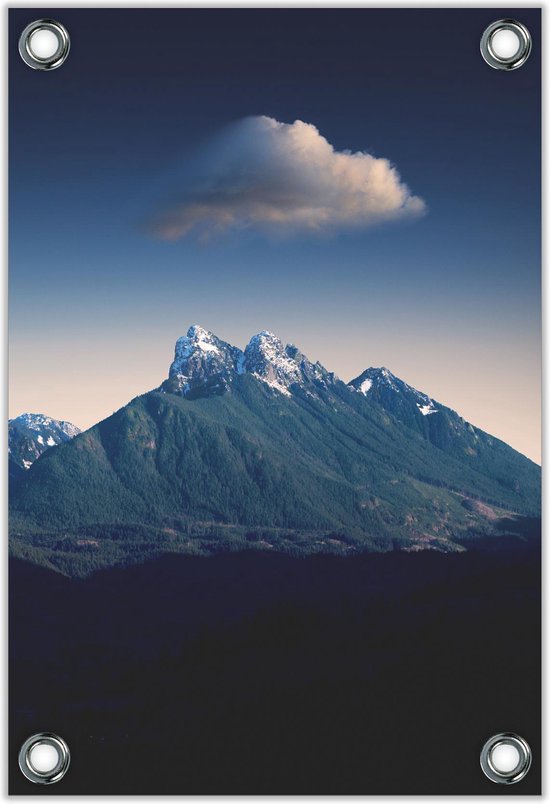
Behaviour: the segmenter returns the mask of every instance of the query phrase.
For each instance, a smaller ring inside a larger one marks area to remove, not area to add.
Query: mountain
[[[21,476],[21,470],[27,470],[41,454],[52,447],[70,440],[81,431],[69,422],[56,420],[42,414],[25,413],[8,422],[8,445],[10,476],[14,478]]]
[[[518,475],[518,454],[505,444],[464,420],[458,413],[412,387],[383,367],[368,369],[348,384],[371,402],[379,406],[415,432],[419,433],[437,447],[479,471],[491,474],[499,465],[499,482],[519,491],[522,481]]]
[[[291,553],[421,550],[458,551],[487,539],[522,537],[534,526],[540,504],[540,468],[508,446],[463,422],[459,417],[393,377],[371,369],[350,386],[267,331],[253,337],[244,352],[195,325],[178,342],[167,380],[156,390],[144,394],[86,432],[42,455],[14,488],[11,500],[11,552],[72,574],[86,574],[98,567],[126,563],[164,552],[204,554],[247,548]],[[425,424],[439,418],[443,424],[432,430]]]
[[[251,374],[282,394],[289,396],[291,386],[319,383],[323,386],[336,379],[319,364],[313,364],[292,344],[284,346],[278,337],[265,330],[251,339],[244,352],[218,338],[198,325],[192,325],[185,336],[177,339],[174,360],[169,369],[169,378],[161,385],[161,390],[191,398],[221,394],[229,390],[235,377],[246,373]]]

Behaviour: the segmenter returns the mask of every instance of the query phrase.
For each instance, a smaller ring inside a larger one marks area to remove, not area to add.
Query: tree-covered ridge
[[[13,488],[11,546],[18,553],[39,549],[51,559],[66,553],[94,564],[123,563],[136,555],[164,552],[209,552],[247,548],[298,552],[410,549],[460,550],[473,533],[495,532],[495,523],[511,521],[511,514],[538,516],[540,468],[496,439],[476,461],[453,447],[446,450],[341,382],[318,384],[313,395],[306,386],[293,388],[291,397],[277,392],[252,374],[235,376],[229,392],[196,399],[163,392],[146,393],[75,439],[45,453]]]

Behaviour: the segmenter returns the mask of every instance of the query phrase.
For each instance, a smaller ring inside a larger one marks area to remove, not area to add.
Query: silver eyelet
[[[70,754],[69,749],[65,741],[58,736],[52,733],[38,733],[28,738],[22,746],[19,753],[19,767],[24,776],[30,781],[37,784],[52,784],[61,780],[65,775],[69,767],[70,761]],[[58,759],[54,767],[46,771],[42,771],[33,766],[31,756],[33,749],[40,745],[50,745],[57,751]]]
[[[69,53],[70,47],[70,39],[67,31],[63,25],[51,19],[41,19],[33,22],[26,26],[21,35],[19,41],[19,52],[24,62],[30,67],[37,70],[50,70],[58,68],[66,59]],[[40,31],[48,31],[54,34],[58,43],[56,51],[49,56],[43,58],[34,53],[31,46],[31,42],[33,35]]]
[[[486,63],[494,69],[503,70],[512,70],[517,69],[525,63],[531,53],[532,45],[532,40],[528,29],[522,24],[517,21],[510,19],[502,19],[494,22],[489,25],[484,32],[481,38],[480,47],[481,53]],[[499,31],[511,31],[516,35],[519,44],[517,52],[506,58],[498,55],[493,48],[493,38]]]
[[[513,784],[522,780],[525,776],[531,767],[532,755],[531,749],[525,740],[519,736],[513,733],[501,733],[493,736],[487,740],[482,749],[480,756],[480,761],[481,767],[486,776],[493,782],[501,784]],[[495,765],[493,757],[493,753],[497,747],[503,745],[509,745],[516,749],[519,758],[516,766],[508,771],[499,770]]]

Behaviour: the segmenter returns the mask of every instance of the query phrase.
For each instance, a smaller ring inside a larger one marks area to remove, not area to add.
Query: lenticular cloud
[[[422,214],[426,210],[423,200],[411,193],[389,161],[364,152],[336,151],[314,125],[297,120],[289,125],[265,116],[247,118],[229,127],[207,148],[190,162],[174,201],[160,212],[151,223],[152,232],[162,239],[177,240],[193,234],[206,237],[229,230],[251,228],[273,233],[318,232],[367,227],[379,223]]]

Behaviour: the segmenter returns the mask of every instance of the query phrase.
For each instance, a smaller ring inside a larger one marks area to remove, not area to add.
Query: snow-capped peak
[[[29,430],[33,430],[40,433],[45,429],[52,429],[60,432],[71,438],[79,434],[81,430],[70,422],[61,420],[57,420],[43,414],[24,413],[9,421],[12,424],[23,427]]]
[[[335,376],[327,371],[320,363],[311,363],[294,344],[283,345],[282,341],[275,335],[268,331],[262,331],[257,335],[253,336],[245,350],[245,363],[246,371],[253,374],[272,388],[285,395],[290,396],[293,386],[308,386],[308,390],[312,394],[314,384],[323,386],[336,381]]]
[[[281,394],[290,396],[292,386],[309,383],[324,384],[335,381],[335,377],[324,369],[319,363],[313,364],[292,344],[285,345],[274,333],[265,330],[252,337],[244,352],[224,341],[196,323],[188,329],[187,334],[177,340],[174,359],[170,367],[169,379],[161,386],[162,390],[187,396],[220,393],[228,390],[236,375],[252,374]]]
[[[69,422],[57,420],[43,414],[25,413],[9,421],[8,432],[8,448],[11,461],[27,470],[37,458],[49,448],[68,441],[81,432],[79,428]]]
[[[207,353],[210,352],[219,353],[219,349],[216,344],[217,338],[210,332],[197,325],[192,325],[188,330],[186,335],[178,339],[176,343],[174,363],[172,365],[172,369],[176,364],[176,371],[179,367],[177,365],[178,361],[184,361],[196,350]]]
[[[405,386],[406,384],[392,373],[389,369],[383,366],[379,368],[370,368],[364,373],[367,378],[371,380],[372,383],[379,384],[384,384],[396,390],[400,390],[400,386]]]
[[[418,412],[424,416],[430,415],[439,412],[440,406],[428,396],[401,380],[385,367],[378,368],[370,367],[348,384],[365,395],[374,398],[378,401],[382,401],[389,409],[399,407],[402,413],[407,409],[414,413]],[[390,403],[390,398],[394,398],[394,404]]]
[[[300,370],[296,362],[290,358],[280,339],[269,331],[263,331],[252,337],[245,350],[245,367],[246,371],[255,375],[274,389],[286,395],[290,395],[289,386],[301,380]]]
[[[361,375],[350,382],[349,385],[360,391],[365,395],[372,389],[384,387],[399,393],[404,389],[416,390],[409,386],[393,374],[390,370],[385,367],[375,368],[377,367],[370,367],[364,371]]]
[[[243,360],[242,351],[221,340],[211,332],[196,324],[189,328],[186,335],[179,338],[176,342],[174,360],[169,369],[169,379],[162,389],[186,395],[191,392],[206,388],[213,393],[222,393],[231,381],[234,374],[238,373]]]

